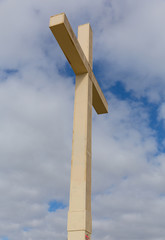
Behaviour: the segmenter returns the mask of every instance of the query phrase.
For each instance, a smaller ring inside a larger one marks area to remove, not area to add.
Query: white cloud
[[[62,201],[68,202],[68,185],[70,177],[70,156],[72,125],[73,101],[73,86],[70,79],[63,79],[56,74],[55,79],[57,78],[59,82],[56,81],[47,83],[43,76],[42,81],[34,84],[26,82],[26,78],[18,80],[18,76],[13,77],[10,75],[9,79],[1,84],[0,93],[0,98],[1,104],[0,108],[1,118],[0,131],[1,133],[0,137],[1,195],[1,212],[0,216],[2,224],[0,226],[0,234],[5,235],[15,232],[15,239],[19,233],[27,223],[31,227],[34,218],[42,221],[48,213],[48,202],[52,199],[58,199]],[[7,221],[7,229],[2,225]],[[13,221],[15,224],[15,230],[13,230]],[[43,87],[43,80],[45,83]],[[66,127],[70,125],[70,128]]]
[[[164,80],[165,74],[163,62],[165,61],[164,45],[165,35],[163,29],[163,23],[165,20],[164,12],[165,8],[165,2],[162,0],[154,1],[156,0],[132,1],[127,0],[125,1],[118,0],[116,1],[109,1],[111,4],[107,8],[104,15],[100,20],[99,24],[98,24],[100,31],[97,35],[97,49],[100,49],[96,53],[98,58],[107,59],[108,64],[113,65],[108,69],[114,69],[107,73],[107,78],[114,79],[117,78],[123,81],[126,85],[127,89],[133,89],[135,93],[141,96],[147,96],[151,101],[156,102],[163,98]],[[108,75],[112,76],[111,78]]]

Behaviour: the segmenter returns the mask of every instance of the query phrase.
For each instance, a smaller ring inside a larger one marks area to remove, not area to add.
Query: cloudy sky
[[[109,103],[109,115],[97,115],[93,109],[92,205],[93,227],[93,240],[164,240],[165,232],[165,103],[165,33],[164,29],[165,19],[165,0],[62,0],[0,0],[0,240],[67,240],[67,234],[66,230],[69,195],[74,94],[75,77],[67,61],[52,34],[49,28],[49,17],[65,11],[76,35],[78,25],[90,22],[94,36],[94,73]]]

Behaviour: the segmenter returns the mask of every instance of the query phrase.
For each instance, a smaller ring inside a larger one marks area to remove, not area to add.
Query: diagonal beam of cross
[[[95,109],[98,114],[108,113],[108,105],[103,93],[96,79],[92,70],[92,67],[84,53],[80,45],[80,44],[75,35],[65,14],[60,14],[58,15],[52,16],[50,19],[50,26],[49,26],[52,32],[64,53],[67,59],[76,75],[79,75],[85,73],[89,73],[90,78],[93,84],[93,100],[92,102]]]
[[[70,188],[70,199],[68,217],[68,240],[90,240],[92,231],[91,199],[91,166],[92,124],[92,104],[98,114],[108,113],[108,104],[94,75],[92,68],[93,63],[92,54],[93,37],[91,28],[89,24],[82,25],[78,27],[78,40],[76,37],[65,14],[63,12],[62,14],[56,15],[50,18],[50,24],[49,26],[52,32],[60,46],[73,69],[76,75],[75,97],[74,108],[73,136],[72,147],[71,177]]]

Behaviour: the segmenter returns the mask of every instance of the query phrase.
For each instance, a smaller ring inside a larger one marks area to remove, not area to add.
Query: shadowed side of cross
[[[60,46],[73,69],[76,75],[75,97],[74,108],[73,136],[72,147],[71,177],[70,188],[70,199],[68,217],[68,240],[90,240],[92,231],[91,199],[91,163],[92,127],[92,104],[98,114],[108,113],[108,105],[106,100],[96,79],[92,70],[93,61],[92,58],[92,47],[93,43],[92,36],[92,31],[89,24],[79,26],[78,31],[78,40],[76,37],[65,14],[63,12],[62,14],[56,15],[50,18],[50,28]]]

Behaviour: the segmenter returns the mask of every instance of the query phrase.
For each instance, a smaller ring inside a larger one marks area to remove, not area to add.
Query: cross
[[[92,134],[92,104],[98,114],[108,113],[108,104],[94,75],[92,68],[93,63],[92,54],[93,36],[91,28],[89,24],[81,25],[78,28],[78,40],[76,37],[65,14],[63,13],[51,17],[49,26],[52,32],[76,75],[74,110],[73,130],[72,151],[71,171],[70,194],[70,198],[68,216],[68,223],[67,227],[68,233],[68,240],[91,240],[92,226],[91,203],[91,144]]]

